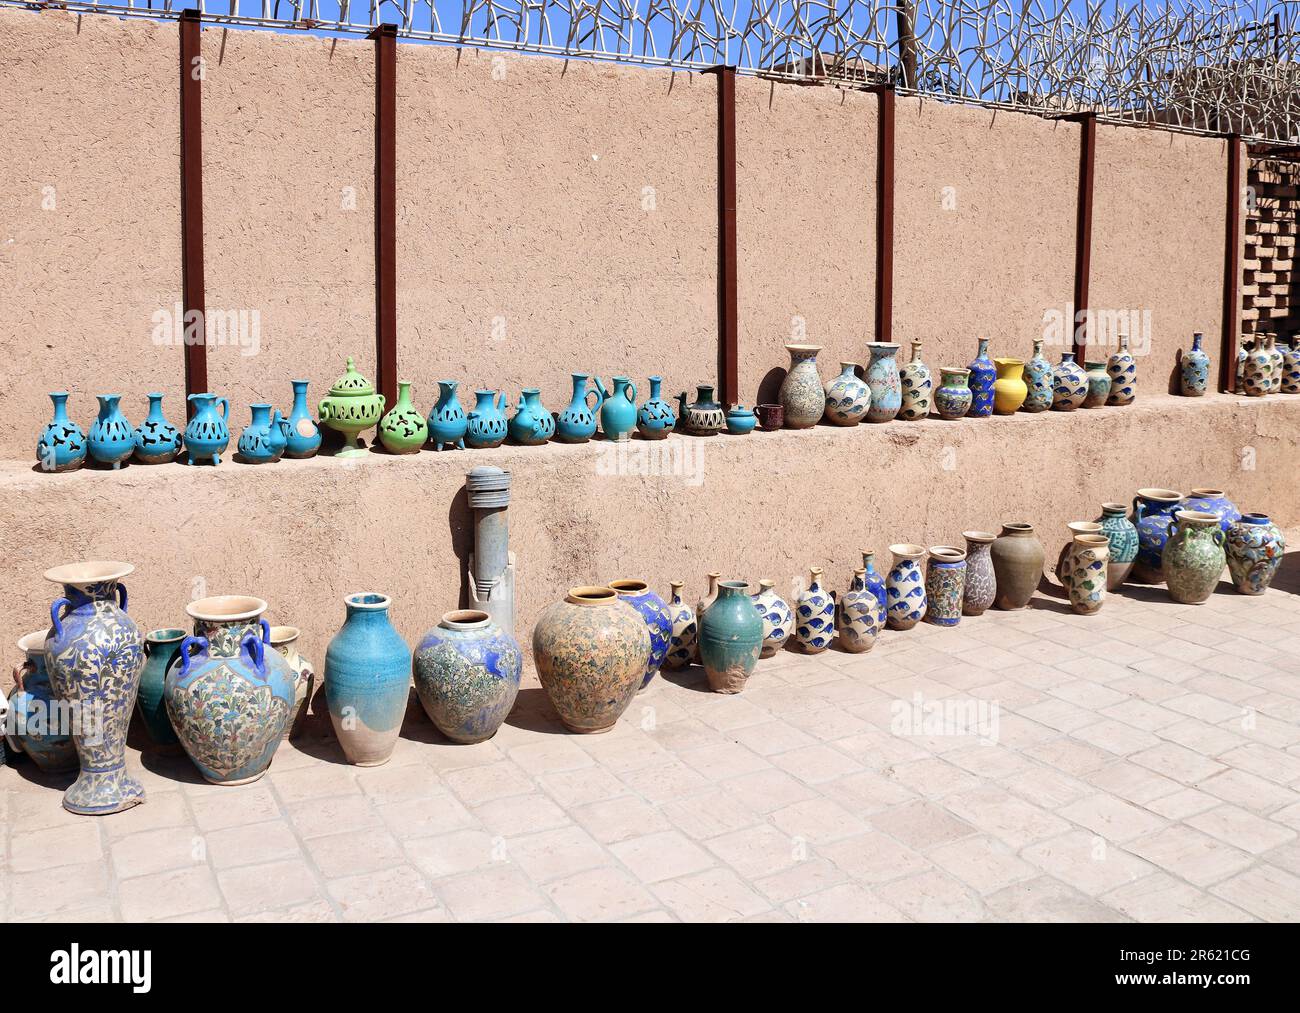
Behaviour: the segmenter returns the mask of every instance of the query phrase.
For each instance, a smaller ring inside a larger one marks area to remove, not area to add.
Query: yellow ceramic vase
[[[997,376],[994,386],[994,410],[996,414],[1005,415],[1014,414],[1026,400],[1028,389],[1023,377],[1025,363],[1021,359],[1011,358],[996,358],[994,362],[997,370]]]

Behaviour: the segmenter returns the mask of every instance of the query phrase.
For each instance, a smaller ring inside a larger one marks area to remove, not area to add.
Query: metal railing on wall
[[[204,21],[323,32],[368,34],[390,22],[404,39],[696,70],[726,64],[741,73],[795,80],[823,80],[854,88],[891,84],[900,91],[1052,115],[1090,111],[1105,121],[1153,123],[1194,132],[1229,133],[1260,141],[1293,141],[1300,130],[1300,4],[1292,0],[739,0],[369,0],[197,0]],[[156,18],[176,18],[193,0],[2,0],[0,6],[64,9]]]

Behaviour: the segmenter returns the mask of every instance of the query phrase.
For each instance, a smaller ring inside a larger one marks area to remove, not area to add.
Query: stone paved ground
[[[887,633],[870,655],[783,655],[761,664],[742,697],[705,693],[698,668],[652,685],[608,735],[564,734],[536,683],[524,690],[512,719],[490,743],[469,747],[441,743],[426,719],[411,720],[390,764],[373,770],[348,767],[327,738],[285,746],[261,782],[233,789],[208,786],[183,758],[129,755],[150,793],[146,806],[98,820],[67,815],[59,807],[60,782],[43,781],[28,765],[0,770],[0,810],[5,816],[4,916],[14,919],[343,920],[1109,920],[1295,920],[1300,917],[1300,602],[1300,563],[1292,557],[1273,591],[1256,600],[1222,590],[1204,607],[1175,606],[1158,589],[1134,588],[1085,619],[1047,595],[1023,613],[990,613],[954,628]],[[910,728],[918,693],[922,705],[950,701],[985,721],[988,744],[953,723]]]

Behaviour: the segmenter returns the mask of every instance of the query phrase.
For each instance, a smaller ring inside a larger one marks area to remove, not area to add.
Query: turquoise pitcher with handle
[[[594,435],[597,425],[597,415],[605,399],[603,388],[598,379],[594,390],[588,388],[589,374],[573,373],[573,396],[569,405],[556,418],[557,427],[556,436],[557,440],[568,443],[585,443]],[[594,405],[589,405],[587,398],[594,393],[597,399]]]
[[[226,450],[230,439],[228,424],[229,404],[228,399],[209,393],[190,394],[187,400],[195,405],[194,413],[185,430],[184,440],[187,451],[187,463],[193,464],[200,460],[211,460],[214,465],[220,464],[220,454]],[[216,410],[219,403],[221,411]]]
[[[493,390],[475,390],[476,404],[467,417],[468,423],[465,440],[470,447],[485,449],[499,447],[507,435],[508,425],[505,410],[509,407],[504,393]]]

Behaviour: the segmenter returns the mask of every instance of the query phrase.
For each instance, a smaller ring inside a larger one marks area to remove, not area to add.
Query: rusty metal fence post
[[[895,192],[895,88],[891,85],[882,85],[875,89],[878,98],[876,242],[875,341],[880,342],[892,342],[894,226]]]
[[[184,357],[186,394],[207,392],[208,386],[206,340],[202,165],[202,109],[201,16],[199,10],[189,9],[182,12],[179,19],[180,63],[180,141],[182,276],[182,305],[184,313],[180,332],[185,336]],[[188,335],[189,323],[198,320],[198,335]]]
[[[1227,134],[1227,178],[1222,328],[1219,370],[1219,389],[1224,392],[1235,392],[1236,364],[1240,332],[1241,272],[1240,243],[1242,224],[1243,196],[1241,170],[1244,153],[1244,144],[1239,134]]]
[[[718,218],[719,234],[718,257],[718,347],[719,399],[723,406],[739,402],[738,356],[737,200],[736,195],[736,131],[735,98],[736,68],[724,65],[711,68],[706,72],[717,75],[718,125]]]
[[[1090,327],[1089,309],[1092,235],[1095,181],[1097,129],[1096,113],[1088,112],[1067,117],[1080,125],[1080,147],[1077,202],[1075,271],[1073,303],[1075,315],[1072,322],[1074,337],[1072,348],[1077,362],[1084,368]]]
[[[376,312],[376,361],[377,389],[385,397],[387,407],[392,407],[397,399],[396,280],[396,58],[397,54],[396,25],[383,23],[370,34],[375,43],[376,67],[375,90],[376,97],[375,222]]]

